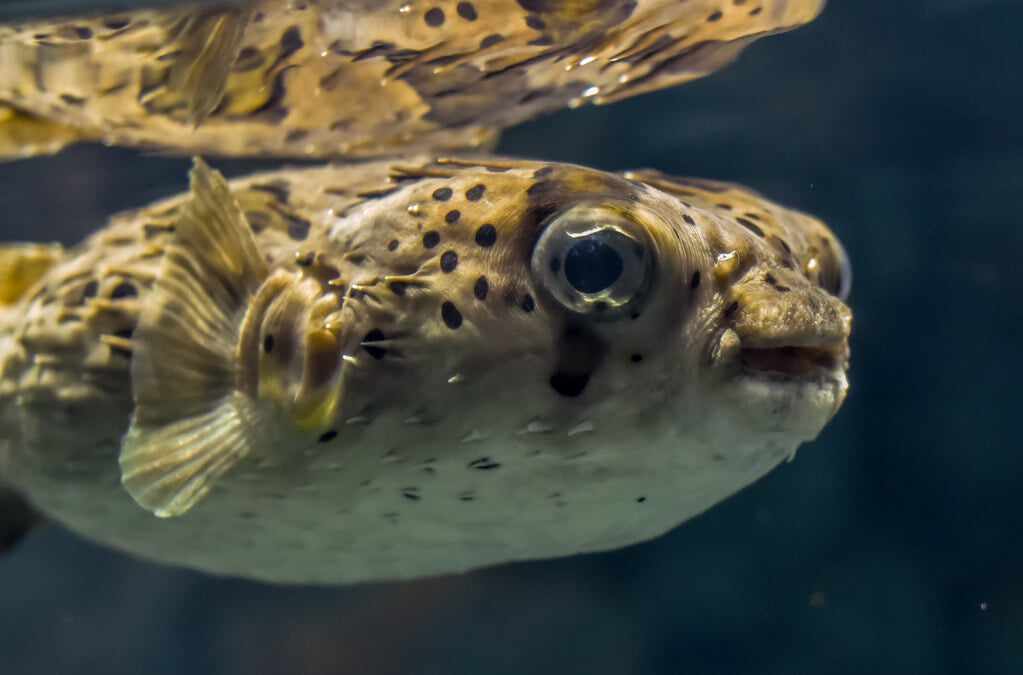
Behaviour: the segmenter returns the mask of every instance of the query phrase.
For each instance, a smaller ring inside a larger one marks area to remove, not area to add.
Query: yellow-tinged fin
[[[266,437],[267,406],[239,388],[239,330],[252,297],[268,273],[250,228],[223,177],[197,158],[191,174],[191,198],[176,223],[174,240],[165,255],[162,269],[143,307],[133,338],[132,379],[136,411],[123,441],[119,459],[124,487],[139,504],[163,518],[187,512],[210,488],[215,480]]]
[[[64,256],[64,249],[58,244],[9,244],[0,246],[0,305],[8,305],[17,301],[52,267]]]
[[[251,15],[250,11],[234,8],[207,11],[189,19],[175,48],[179,51],[170,70],[168,82],[169,88],[178,91],[188,103],[189,121],[197,127],[215,109],[222,99],[231,68],[241,48],[243,36]]]
[[[94,139],[85,135],[73,127],[42,119],[0,104],[0,161],[11,161],[35,156],[55,154],[68,145],[75,142]]]

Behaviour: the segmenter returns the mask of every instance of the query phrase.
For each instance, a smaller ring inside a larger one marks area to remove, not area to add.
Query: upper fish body
[[[432,152],[486,145],[502,128],[569,106],[608,102],[694,79],[721,68],[753,40],[805,24],[820,13],[824,0],[628,0],[386,0],[356,3],[338,0],[255,0],[226,6],[192,5],[59,20],[39,19],[0,26],[0,158],[52,152],[75,140],[101,140],[108,144],[155,147],[185,153],[319,157],[365,157],[412,150]]]
[[[497,159],[419,160],[277,171],[227,182],[198,162],[190,193],[112,219],[108,227],[74,249],[3,249],[26,272],[0,279],[9,299],[0,316],[0,474],[48,515],[91,538],[161,561],[273,581],[336,583],[424,576],[503,562],[613,548],[659,535],[761,476],[821,430],[845,398],[849,312],[839,298],[848,290],[848,267],[838,241],[821,223],[735,186],[674,178],[650,171],[616,175],[569,165]]]

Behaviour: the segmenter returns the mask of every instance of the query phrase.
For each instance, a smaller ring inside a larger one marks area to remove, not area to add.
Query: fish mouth
[[[779,345],[771,346],[754,346],[742,345],[739,351],[739,358],[744,376],[775,381],[819,381],[827,379],[835,379],[835,375],[842,372],[845,352],[844,345],[812,346]]]

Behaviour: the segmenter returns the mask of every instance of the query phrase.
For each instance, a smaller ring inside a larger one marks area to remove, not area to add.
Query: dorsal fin
[[[239,369],[238,344],[240,327],[252,296],[268,274],[250,227],[223,177],[197,158],[191,174],[191,198],[176,224],[173,243],[166,253],[162,269],[142,310],[133,338],[132,378],[136,410],[120,451],[122,483],[139,504],[162,517],[184,514],[208,491],[214,480],[251,450],[263,436],[269,413],[257,400],[238,390]]]

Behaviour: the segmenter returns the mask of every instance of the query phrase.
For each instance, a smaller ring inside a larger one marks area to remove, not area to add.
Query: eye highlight
[[[535,282],[569,310],[586,315],[597,314],[612,317],[641,301],[652,280],[653,264],[651,246],[641,228],[633,221],[610,209],[594,206],[578,206],[552,220],[537,243],[532,256],[532,269]]]

